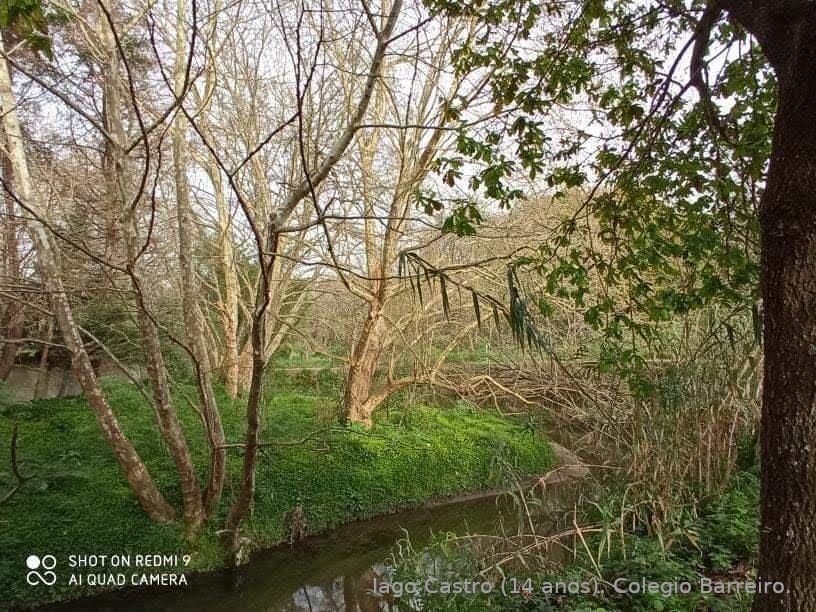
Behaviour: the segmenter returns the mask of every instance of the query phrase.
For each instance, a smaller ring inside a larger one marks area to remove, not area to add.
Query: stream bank
[[[481,534],[496,535],[517,530],[519,514],[509,495],[484,492],[428,503],[416,509],[347,524],[323,534],[308,537],[290,546],[285,544],[255,553],[248,564],[235,570],[191,574],[187,587],[145,588],[125,589],[78,600],[32,608],[37,612],[64,612],[78,610],[93,612],[140,612],[145,610],[169,612],[278,612],[343,610],[364,612],[398,609],[370,593],[376,581],[382,581],[388,573],[394,550],[409,544],[414,550],[421,550],[438,534]],[[561,481],[548,486],[547,504],[536,510],[544,525],[547,513],[569,507],[571,491]]]
[[[418,507],[425,503],[502,486],[508,464],[520,479],[549,472],[556,461],[546,437],[526,429],[520,421],[501,418],[494,414],[465,407],[441,409],[420,405],[388,412],[372,431],[330,424],[336,398],[294,393],[271,396],[265,409],[264,440],[282,440],[282,445],[266,447],[260,457],[253,514],[243,530],[255,550],[268,549],[289,539],[291,512],[301,507],[307,535],[328,531],[344,524]],[[16,403],[0,412],[0,439],[8,439],[15,422],[19,429],[18,454],[21,471],[33,477],[1,508],[0,548],[0,609],[40,604],[100,593],[100,588],[70,583],[69,555],[190,555],[189,573],[219,569],[223,555],[216,532],[222,521],[217,516],[208,530],[189,543],[176,525],[153,524],[142,512],[98,432],[98,426],[82,397]],[[106,391],[129,435],[169,500],[178,505],[179,492],[173,466],[156,433],[152,411],[132,386],[107,381]],[[26,582],[26,559],[31,555],[55,557],[57,580],[52,586],[33,585]],[[196,415],[190,411],[180,416],[198,464],[203,471],[207,464],[206,447]],[[241,439],[244,422],[239,406],[220,396],[227,440]],[[228,481],[235,482],[241,466],[240,452],[228,455]],[[291,445],[316,430],[325,431],[307,444]],[[0,448],[0,464],[9,465],[8,447]],[[226,511],[231,493],[228,485],[219,515]]]

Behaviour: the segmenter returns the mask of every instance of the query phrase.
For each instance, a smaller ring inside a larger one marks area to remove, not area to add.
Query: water
[[[324,535],[307,538],[293,546],[282,546],[254,554],[249,564],[237,570],[188,575],[188,587],[127,589],[80,600],[37,608],[41,611],[89,611],[243,612],[336,611],[363,612],[389,610],[388,603],[369,594],[374,580],[384,573],[394,548],[407,532],[414,548],[419,549],[427,544],[432,533],[452,532],[461,535],[468,533],[499,533],[502,529],[516,530],[517,513],[508,495],[459,502],[387,516],[343,526]],[[547,489],[548,506],[560,505],[553,489]]]

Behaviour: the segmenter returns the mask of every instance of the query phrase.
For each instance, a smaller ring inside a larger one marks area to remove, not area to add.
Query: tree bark
[[[49,380],[48,359],[50,350],[50,344],[53,340],[54,326],[54,320],[50,317],[45,337],[46,344],[43,345],[38,372],[33,395],[33,400],[41,399],[45,397],[47,393]]]
[[[380,304],[374,302],[369,305],[369,313],[353,350],[346,382],[343,402],[345,418],[350,421],[369,427],[373,426],[372,415],[373,408],[370,404],[369,399],[372,394],[372,388],[380,356],[386,340],[386,327]]]
[[[124,108],[122,97],[119,50],[107,19],[100,10],[100,35],[104,45],[105,59],[103,66],[103,103],[105,127],[110,137],[106,141],[103,161],[108,201],[118,204],[121,221],[121,227],[127,254],[127,266],[131,283],[136,295],[136,319],[140,333],[148,379],[152,388],[158,425],[177,471],[184,509],[184,517],[190,529],[196,530],[204,521],[203,500],[194,463],[171,397],[162,353],[158,325],[151,315],[142,276],[141,239],[136,219],[137,210],[130,202],[127,171],[128,160],[124,148],[127,139],[123,122]],[[109,14],[111,9],[109,0],[101,0]]]
[[[385,54],[402,8],[402,0],[394,0],[383,28],[378,32],[377,45],[372,57],[367,77],[356,110],[350,117],[346,126],[316,169],[290,190],[287,196],[266,224],[265,244],[258,254],[258,260],[264,272],[257,288],[251,329],[252,355],[252,375],[247,404],[247,428],[245,437],[241,487],[228,515],[224,532],[229,563],[235,564],[240,561],[241,547],[240,526],[251,506],[255,490],[255,473],[257,458],[260,408],[263,402],[263,388],[266,363],[266,326],[270,296],[270,273],[274,269],[279,253],[280,228],[302,200],[313,192],[328,175],[345,153],[366,113],[374,88],[380,77],[380,72]]]
[[[278,249],[278,232],[271,225],[266,247],[266,251],[271,259],[267,262],[263,253],[259,253],[259,259],[267,272],[260,277],[256,292],[256,302],[250,334],[252,350],[252,369],[247,401],[246,417],[247,425],[245,436],[244,459],[242,469],[242,479],[238,494],[230,510],[225,525],[223,542],[227,553],[227,564],[235,566],[242,562],[242,546],[240,528],[242,522],[250,510],[255,491],[258,442],[260,426],[260,409],[263,404],[266,361],[266,350],[265,346],[267,314],[269,303],[269,290],[268,286],[269,272],[273,268]]]
[[[140,504],[151,519],[161,522],[172,521],[175,517],[175,511],[166,501],[156,486],[145,465],[120,426],[100,387],[74,318],[71,306],[63,284],[58,261],[57,251],[44,224],[45,211],[35,200],[9,75],[5,62],[0,62],[0,111],[8,141],[18,198],[38,220],[29,223],[29,230],[37,255],[39,265],[46,291],[51,296],[52,306],[61,330],[64,342],[71,353],[73,370],[100,427],[103,437],[112,450]]]
[[[762,266],[761,270],[764,307],[764,372],[761,429],[761,523],[759,579],[784,583],[785,593],[765,592],[755,595],[754,612],[816,611],[816,13],[811,6],[795,14],[781,12],[776,21],[766,21],[759,38],[778,75],[779,92],[767,186],[761,204]]]
[[[14,189],[13,170],[10,158],[4,151],[0,151],[0,158],[2,165],[2,174],[5,185],[2,195],[5,219],[3,223],[3,254],[4,274],[9,281],[16,282],[21,282],[22,278],[17,230],[18,226],[15,213],[15,205],[13,197],[6,191]],[[15,300],[7,300],[0,316],[0,333],[5,340],[0,348],[0,380],[6,380],[14,365],[19,345],[17,341],[23,337],[25,318],[23,304]],[[8,144],[4,130],[0,129],[0,137],[7,150]],[[1,59],[5,64],[8,71],[8,63]]]
[[[231,230],[231,219],[229,206],[223,192],[220,171],[215,161],[211,160],[208,172],[214,189],[218,220],[218,253],[224,277],[224,292],[219,304],[224,336],[223,380],[228,397],[234,399],[238,396],[241,366],[238,345],[238,313],[239,285],[235,266]]]
[[[202,406],[202,412],[209,448],[209,477],[203,498],[203,518],[210,516],[216,509],[221,497],[225,475],[226,452],[223,447],[225,436],[220,414],[213,390],[211,370],[205,339],[204,321],[196,299],[198,286],[193,259],[192,226],[192,211],[189,195],[190,189],[187,175],[188,157],[185,125],[179,115],[173,127],[173,154],[179,248],[179,258],[182,286],[182,307],[188,345],[193,359],[198,393]],[[184,95],[187,40],[185,18],[185,0],[178,0],[177,5],[176,41],[176,59],[174,69],[174,83],[175,95],[180,98]]]

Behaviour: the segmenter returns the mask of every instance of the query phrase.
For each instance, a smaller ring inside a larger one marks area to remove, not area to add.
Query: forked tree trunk
[[[227,517],[223,534],[228,555],[228,561],[234,564],[240,561],[241,545],[240,526],[250,509],[254,495],[260,422],[259,414],[263,399],[263,388],[266,363],[266,326],[270,296],[269,276],[275,265],[279,252],[279,229],[300,202],[318,187],[345,153],[366,113],[375,86],[380,76],[380,68],[402,7],[402,0],[393,0],[386,23],[378,33],[377,47],[372,57],[369,71],[356,111],[350,116],[348,124],[315,171],[291,190],[284,201],[266,225],[267,233],[264,248],[258,255],[260,265],[265,273],[258,285],[251,329],[252,357],[252,375],[247,404],[247,426],[244,445],[244,457],[240,489]]]
[[[754,612],[816,611],[816,15],[811,7],[797,23],[784,21],[770,54],[779,80],[778,104],[767,186],[761,204],[762,270],[765,351],[761,435],[761,528],[759,575],[763,581],[783,582],[786,593],[762,593],[755,596]]]
[[[152,520],[163,522],[175,519],[175,511],[165,500],[155,484],[142,460],[122,430],[100,387],[74,318],[70,303],[64,287],[58,262],[57,247],[52,243],[47,229],[41,220],[45,219],[45,211],[35,200],[12,90],[6,63],[0,61],[0,111],[9,144],[9,154],[14,172],[17,195],[21,201],[39,220],[30,222],[29,230],[37,255],[40,271],[66,346],[71,353],[73,370],[100,427],[103,437],[114,453],[142,507]]]
[[[352,354],[346,381],[343,406],[345,418],[349,421],[362,424],[367,427],[372,427],[372,414],[374,407],[369,400],[372,394],[372,389],[379,359],[386,341],[386,326],[382,310],[379,304],[374,303],[369,306],[369,313]]]
[[[136,294],[136,318],[140,333],[148,379],[151,384],[159,429],[166,443],[178,475],[184,510],[184,517],[190,529],[195,530],[202,524],[204,516],[202,495],[194,463],[171,397],[162,353],[158,325],[151,315],[144,281],[142,252],[143,246],[136,220],[136,207],[132,206],[127,171],[128,159],[124,147],[127,140],[123,120],[125,114],[120,80],[119,49],[106,17],[100,9],[101,35],[106,55],[103,67],[103,103],[105,127],[110,138],[105,141],[105,152],[103,165],[108,201],[119,205],[122,232],[127,254],[127,262],[131,283]],[[110,0],[102,0],[100,7],[104,6],[109,15],[111,10]]]

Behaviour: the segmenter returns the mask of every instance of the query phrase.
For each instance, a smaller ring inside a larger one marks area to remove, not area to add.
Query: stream
[[[397,609],[370,593],[374,580],[382,576],[391,559],[391,553],[408,532],[414,550],[422,550],[434,533],[451,532],[461,536],[469,533],[492,534],[515,532],[519,518],[510,495],[501,495],[454,502],[412,510],[345,525],[321,535],[311,536],[293,546],[285,545],[254,553],[248,564],[238,570],[189,574],[187,587],[129,588],[69,602],[39,607],[38,611],[133,611],[200,612],[204,611],[237,612],[332,611],[365,612]],[[540,515],[566,507],[563,497],[569,487],[547,487],[546,503],[535,512]],[[536,522],[546,529],[547,516],[539,516]]]

